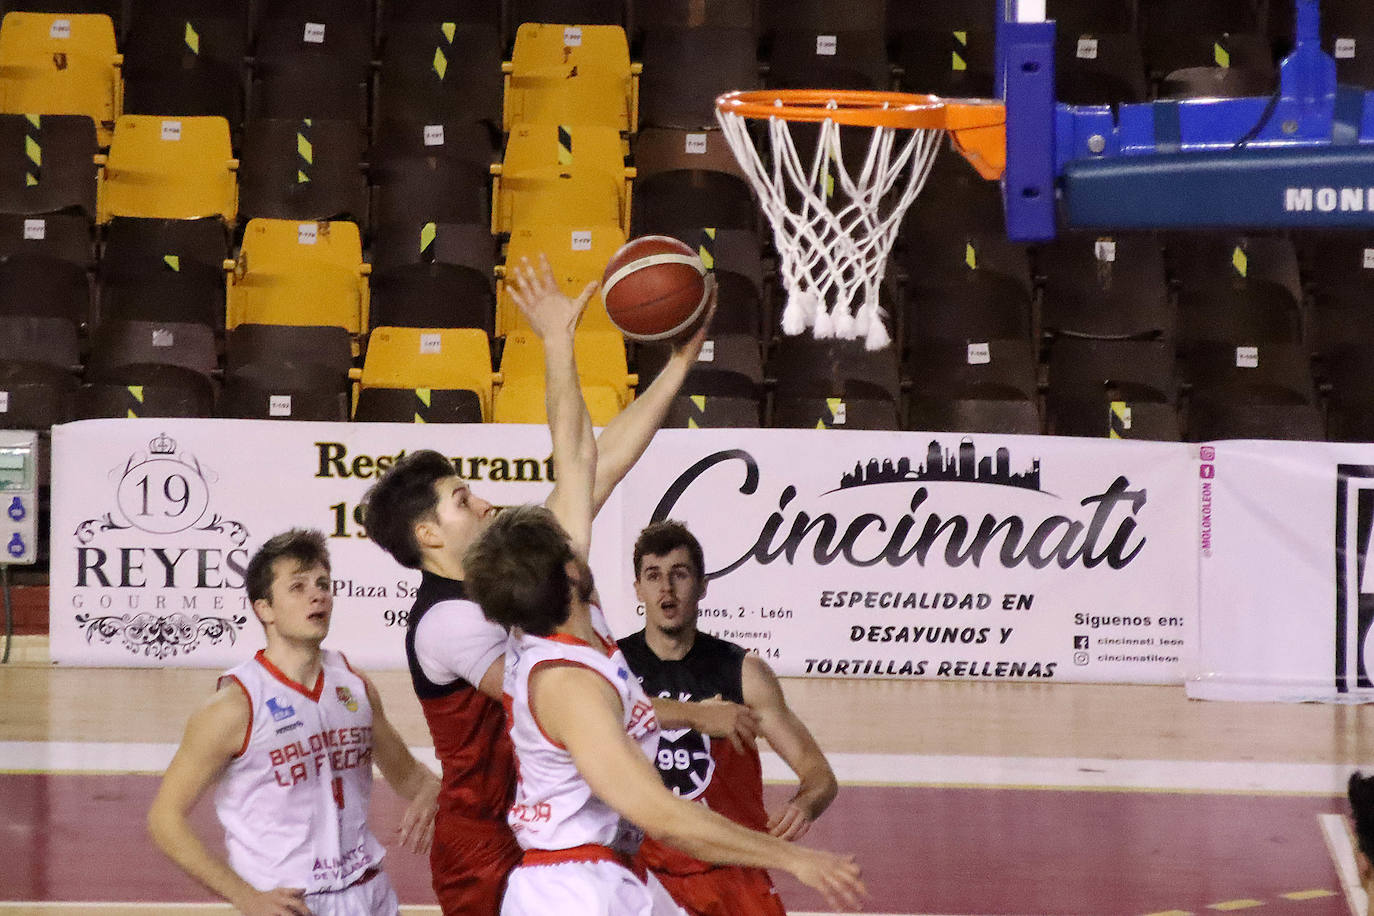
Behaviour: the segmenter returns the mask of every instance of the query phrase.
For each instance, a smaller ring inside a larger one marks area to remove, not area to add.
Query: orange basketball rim
[[[938,130],[947,132],[955,149],[987,180],[1001,179],[1005,167],[1006,154],[1005,131],[1006,113],[1003,101],[983,99],[949,99],[933,95],[883,91],[843,90],[801,90],[773,89],[730,92],[718,98],[716,104],[720,111],[751,120],[766,120],[774,117],[793,122],[820,122],[829,120],[843,126],[891,128],[901,130]]]

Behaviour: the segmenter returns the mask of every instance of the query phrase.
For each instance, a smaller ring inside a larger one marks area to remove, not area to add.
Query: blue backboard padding
[[[1374,146],[1310,147],[1303,148],[1192,152],[1073,161],[1064,168],[1062,188],[1065,217],[1069,228],[1113,228],[1126,229],[1236,227],[1374,228]]]

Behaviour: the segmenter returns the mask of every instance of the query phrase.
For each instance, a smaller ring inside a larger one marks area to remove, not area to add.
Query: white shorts
[[[618,863],[606,861],[575,861],[548,865],[527,865],[518,867],[511,872],[501,909],[501,916],[546,916],[552,912],[562,916],[687,916],[652,874],[643,882],[635,874]]]
[[[399,916],[398,900],[386,871],[379,871],[374,877],[356,883],[340,891],[306,894],[305,903],[313,916]]]

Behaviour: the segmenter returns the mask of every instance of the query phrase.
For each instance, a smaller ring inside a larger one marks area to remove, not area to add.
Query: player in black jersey
[[[838,788],[834,773],[810,732],[787,704],[777,678],[766,662],[737,645],[697,630],[698,605],[706,590],[703,551],[698,541],[683,524],[666,520],[643,529],[634,547],[635,590],[645,609],[646,628],[619,641],[619,646],[648,696],[698,701],[716,697],[749,706],[757,716],[758,731],[799,777],[799,788],[786,805],[770,817],[763,806],[760,758],[752,743],[714,741],[690,729],[664,729],[655,761],[665,784],[683,798],[700,799],[712,809],[745,826],[791,840],[799,839],[834,799]],[[765,870],[707,864],[647,838],[638,856],[683,907],[696,916],[727,916],[731,914],[781,914],[785,912]]]

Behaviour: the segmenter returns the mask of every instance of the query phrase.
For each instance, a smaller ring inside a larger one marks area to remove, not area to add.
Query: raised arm
[[[798,846],[740,826],[703,806],[679,798],[662,786],[659,776],[637,745],[625,734],[619,697],[600,675],[585,668],[564,666],[538,670],[531,680],[531,699],[545,733],[566,747],[591,790],[616,811],[658,839],[705,861],[785,870],[821,893],[832,907],[855,908],[866,891],[859,876],[861,871],[852,858]]]
[[[168,767],[147,816],[147,829],[158,848],[187,874],[244,913],[253,916],[309,916],[302,889],[279,888],[261,893],[242,879],[226,862],[211,854],[189,825],[188,815],[208,787],[216,781],[242,746],[251,719],[248,699],[240,687],[231,683],[220,689],[209,702],[190,717],[181,744]]]
[[[706,316],[695,334],[675,346],[665,366],[649,387],[607,425],[597,439],[598,453],[593,500],[593,515],[598,512],[616,486],[640,457],[663,422],[671,404],[700,354],[716,307],[717,288],[713,274],[706,277],[709,293]]]
[[[386,781],[400,796],[410,802],[399,825],[398,838],[404,848],[419,854],[428,854],[432,841],[440,782],[433,772],[413,756],[397,731],[385,715],[379,694],[370,679],[364,678],[373,716],[372,728],[374,759]]]
[[[541,255],[537,269],[524,258],[509,281],[510,294],[543,343],[545,360],[546,409],[551,436],[556,485],[545,503],[568,533],[575,548],[585,557],[590,543],[593,483],[597,464],[597,446],[587,408],[581,392],[575,357],[574,338],[579,317],[598,284],[590,283],[575,300],[562,293],[547,257]]]
[[[767,827],[772,834],[786,840],[798,840],[809,830],[811,825],[833,801],[838,791],[838,784],[833,771],[816,741],[802,721],[787,704],[777,677],[768,665],[755,655],[745,656],[742,671],[742,691],[744,700],[758,716],[759,732],[799,778],[799,788],[782,810],[771,816]]]

